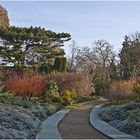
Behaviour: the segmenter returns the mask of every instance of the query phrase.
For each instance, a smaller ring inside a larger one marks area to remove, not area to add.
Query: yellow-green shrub
[[[47,82],[49,81],[47,81],[46,86],[46,90],[47,88],[45,95],[44,97],[43,95],[43,101],[46,102],[59,102],[60,101],[59,97],[60,99],[59,95],[60,96],[58,92],[58,88],[56,83],[52,81]]]
[[[58,103],[64,105],[71,105],[75,103],[76,102],[76,98],[77,96],[75,91],[68,91],[58,92],[58,87],[56,83],[52,81],[47,82],[49,81],[47,81],[46,85],[47,91],[46,89],[46,94],[42,97],[42,101],[46,103],[51,103],[53,102]]]
[[[60,100],[63,105],[71,105],[75,103],[76,101],[76,92],[74,91],[65,91],[61,93],[60,94]]]

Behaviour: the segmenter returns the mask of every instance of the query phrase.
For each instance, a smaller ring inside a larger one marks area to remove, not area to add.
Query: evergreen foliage
[[[54,66],[54,70],[60,72],[65,72],[66,70],[66,58],[64,57],[56,57],[55,59]]]
[[[44,28],[38,27],[33,27],[31,26],[30,28],[24,27],[19,27],[11,26],[13,27],[6,28],[6,29],[1,27],[0,30],[0,57],[1,57],[3,61],[2,65],[12,64],[13,65],[16,67],[22,67],[22,68],[28,65],[32,67],[38,68],[40,66],[47,63],[51,59],[59,56],[63,56],[65,54],[63,48],[62,50],[61,46],[64,46],[64,42],[68,41],[71,39],[71,35],[67,33],[56,33],[49,30],[45,30]]]
[[[67,59],[64,57],[62,58],[63,62],[62,69],[61,70],[62,72],[66,72]]]
[[[43,73],[47,74],[53,71],[53,65],[52,65],[48,63],[49,64],[44,64],[39,67],[39,70],[42,74]]]
[[[133,78],[137,76],[140,76],[140,60],[139,62],[140,58],[140,33],[137,33],[133,34],[129,36],[125,36],[125,40],[124,40],[122,49],[119,55],[120,57],[120,64],[121,78],[124,79],[129,79]]]

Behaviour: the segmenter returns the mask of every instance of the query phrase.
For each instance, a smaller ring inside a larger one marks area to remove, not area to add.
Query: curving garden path
[[[109,138],[105,136],[99,132],[90,125],[89,120],[90,113],[92,108],[97,105],[103,103],[103,101],[96,101],[92,103],[90,103],[84,104],[84,105],[77,109],[73,110],[65,116],[63,120],[60,123],[58,127],[58,129],[63,139],[107,139]]]

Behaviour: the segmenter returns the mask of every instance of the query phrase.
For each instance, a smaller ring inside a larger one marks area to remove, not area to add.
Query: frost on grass
[[[131,135],[133,135],[138,138],[140,138],[140,103],[133,103],[131,104],[119,105],[107,107],[105,107],[101,113],[99,115],[101,118],[102,119],[108,123],[112,126],[120,130],[121,131]]]
[[[0,105],[0,139],[17,139],[34,138],[37,132],[40,122],[37,117],[36,117],[32,114],[28,112],[19,110],[19,109],[11,107],[3,106],[5,105]]]

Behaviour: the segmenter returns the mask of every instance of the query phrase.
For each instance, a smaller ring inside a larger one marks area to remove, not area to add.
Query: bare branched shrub
[[[110,85],[108,95],[109,93],[109,99],[112,103],[113,102],[117,104],[122,103],[129,101],[133,98],[133,93],[132,89],[134,84],[136,81],[136,79],[132,79],[134,80],[120,81],[114,82]]]
[[[69,91],[73,91],[73,90],[79,95],[89,95],[91,92],[91,83],[86,75],[82,73],[52,73],[48,75],[47,76],[47,80],[50,81],[56,82],[56,83],[58,87],[58,91],[60,92]]]

